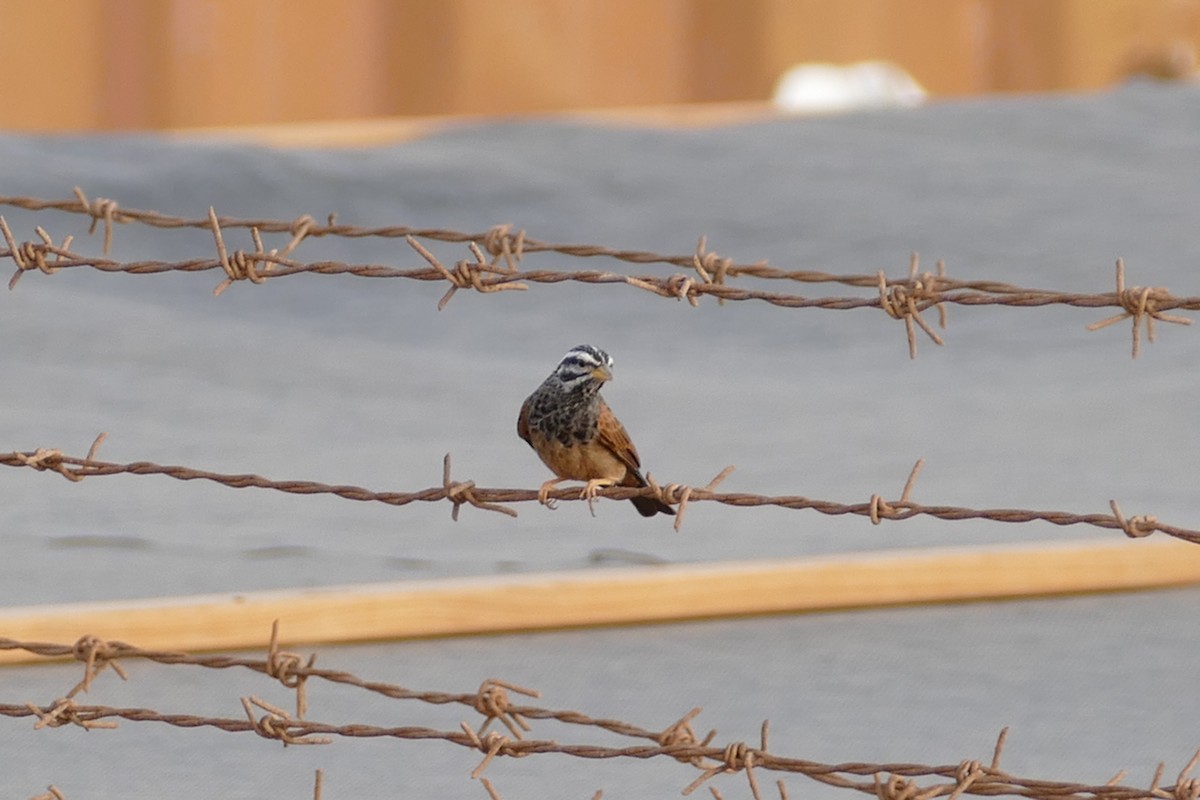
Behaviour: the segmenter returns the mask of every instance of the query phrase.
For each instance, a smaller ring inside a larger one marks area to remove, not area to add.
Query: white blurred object
[[[1128,80],[1147,79],[1151,80],[1200,82],[1200,65],[1195,46],[1185,40],[1177,40],[1151,47],[1134,47],[1126,54],[1121,70],[1124,78]]]
[[[889,107],[911,107],[922,105],[928,94],[915,79],[899,66],[886,61],[865,61],[843,66],[825,63],[799,64],[788,69],[777,82],[773,95],[773,103],[782,111],[793,113],[829,113]]]

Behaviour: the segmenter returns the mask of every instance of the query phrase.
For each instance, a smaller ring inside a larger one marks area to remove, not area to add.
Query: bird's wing
[[[528,421],[529,413],[532,402],[532,396],[524,401],[520,410],[517,421],[517,432],[520,438],[532,446],[532,442],[530,436]]]
[[[630,469],[629,470],[640,478],[640,460],[638,454],[625,429],[602,398],[600,398],[600,406],[597,424],[597,439]]]

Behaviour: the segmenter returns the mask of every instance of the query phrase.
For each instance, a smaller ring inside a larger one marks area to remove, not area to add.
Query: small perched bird
[[[557,477],[544,483],[539,490],[539,501],[549,506],[548,492],[557,484],[566,480],[587,481],[581,495],[591,501],[599,488],[610,486],[645,487],[648,483],[641,473],[638,454],[627,433],[598,392],[604,382],[612,379],[613,360],[607,353],[589,345],[580,345],[569,350],[551,374],[522,404],[517,423],[518,433]],[[671,507],[655,497],[635,497],[630,500],[643,516],[675,513]]]

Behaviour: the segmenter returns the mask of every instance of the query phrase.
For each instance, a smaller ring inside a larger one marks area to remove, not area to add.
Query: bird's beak
[[[596,367],[591,373],[591,377],[601,382],[610,381],[613,379],[612,372],[605,366],[601,365]]]

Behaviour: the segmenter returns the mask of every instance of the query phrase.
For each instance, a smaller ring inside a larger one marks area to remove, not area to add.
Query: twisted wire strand
[[[756,300],[783,307],[841,310],[877,307],[904,324],[911,358],[917,357],[916,328],[939,346],[945,341],[921,315],[930,308],[937,308],[939,328],[947,327],[946,305],[994,305],[1023,308],[1062,305],[1087,308],[1116,307],[1120,313],[1087,326],[1093,331],[1132,318],[1132,357],[1138,357],[1143,325],[1149,341],[1154,342],[1156,321],[1190,326],[1191,319],[1168,313],[1173,310],[1200,310],[1200,297],[1177,297],[1164,287],[1125,286],[1123,260],[1116,261],[1116,291],[1107,293],[1072,293],[1026,288],[992,280],[964,281],[947,278],[943,261],[937,262],[936,273],[919,271],[919,258],[913,253],[907,279],[888,278],[882,270],[871,275],[841,275],[809,270],[779,270],[762,261],[742,265],[708,250],[705,237],[701,237],[694,253],[685,256],[585,245],[547,243],[500,224],[482,233],[404,226],[368,228],[335,224],[332,215],[325,226],[306,215],[290,221],[220,217],[211,206],[207,219],[188,219],[139,210],[122,210],[115,201],[101,197],[91,202],[77,186],[75,200],[50,201],[26,197],[0,197],[0,203],[34,211],[51,209],[86,214],[93,220],[89,232],[104,222],[104,253],[109,252],[114,224],[134,221],[157,227],[208,229],[213,235],[217,259],[124,262],[81,255],[70,250],[71,236],[58,243],[40,226],[35,229],[41,242],[17,242],[2,215],[0,229],[7,248],[0,256],[12,259],[18,268],[8,285],[12,289],[26,271],[37,270],[47,274],[75,266],[137,275],[222,269],[226,276],[213,291],[218,296],[235,281],[246,280],[259,285],[269,278],[305,273],[449,282],[449,288],[437,304],[440,311],[460,288],[485,293],[528,289],[531,283],[623,284],[696,306],[704,295],[715,297],[718,302]],[[406,269],[385,265],[324,261],[304,263],[289,257],[306,238],[322,236],[367,237],[402,237],[430,266]],[[635,276],[604,271],[518,270],[518,262],[529,252],[547,252],[576,257],[601,256],[636,264],[659,263],[694,271],[696,277],[680,272],[667,276]],[[744,275],[765,279],[838,284],[877,290],[874,297],[815,297],[730,286],[725,279]],[[450,269],[418,242],[418,238],[467,244],[475,260],[460,260]],[[248,228],[254,247],[250,252],[225,246],[223,229]],[[288,233],[292,237],[284,248],[265,249],[261,233]]]
[[[500,225],[486,231],[470,232],[444,228],[395,225],[369,227],[337,223],[335,215],[330,214],[325,225],[318,223],[310,216],[304,215],[292,220],[260,219],[217,216],[219,226],[228,229],[255,229],[262,233],[294,234],[298,228],[306,223],[306,237],[376,238],[405,238],[409,236],[448,243],[462,243],[495,241],[498,232],[507,232],[511,227]],[[0,205],[32,211],[52,210],[92,217],[92,231],[98,222],[105,223],[106,253],[110,250],[113,225],[135,223],[161,229],[210,229],[212,225],[210,218],[189,218],[148,210],[124,208],[112,200],[101,197],[91,202],[80,188],[76,188],[75,198],[60,200],[15,196],[0,196]],[[663,264],[685,268],[694,266],[695,254],[671,255],[635,249],[576,243],[554,243],[522,235],[522,252],[527,253],[543,252],[583,258],[603,257],[634,264]],[[783,278],[803,282],[835,282],[853,286],[874,287],[876,279],[874,275],[843,276],[812,270],[781,270],[759,263],[735,264],[731,262],[725,266],[725,274],[732,276],[743,274],[766,278]]]
[[[415,690],[391,683],[364,679],[349,671],[300,664],[291,668],[286,676],[273,675],[272,658],[262,659],[224,654],[195,654],[186,652],[145,649],[120,641],[85,636],[74,644],[64,644],[20,641],[0,636],[0,650],[20,650],[52,659],[73,658],[84,660],[86,665],[85,681],[89,683],[103,663],[115,664],[123,660],[137,659],[169,666],[195,666],[214,670],[245,669],[278,678],[291,688],[295,688],[292,678],[315,679],[356,688],[396,700],[413,700],[433,705],[460,705],[479,710],[481,691],[492,686],[513,687],[510,683],[488,680],[478,692],[455,692]],[[581,712],[507,703],[504,712],[532,719],[554,720],[565,724],[596,727],[624,736],[657,741],[661,734],[620,720],[591,717]],[[99,657],[88,664],[85,656],[99,652]],[[536,692],[522,690],[523,695],[536,696]],[[79,689],[87,689],[86,683],[80,682]]]
[[[1200,543],[1200,531],[1166,524],[1147,514],[1125,518],[1114,500],[1110,502],[1112,514],[1082,514],[1062,511],[1007,508],[977,509],[946,505],[925,505],[908,500],[911,482],[901,500],[890,504],[875,498],[863,503],[844,503],[792,495],[772,496],[740,492],[715,492],[711,488],[731,471],[728,467],[705,489],[675,484],[660,486],[655,482],[646,488],[610,487],[597,491],[596,496],[622,501],[635,497],[656,497],[668,504],[714,502],[739,508],[770,507],[815,511],[829,516],[854,515],[872,519],[904,520],[925,516],[950,521],[979,519],[1009,523],[1047,522],[1059,526],[1086,525],[1109,530],[1120,530],[1132,538],[1159,532],[1188,542]],[[403,506],[418,502],[451,501],[455,515],[463,504],[516,516],[516,512],[505,505],[540,500],[537,489],[488,488],[451,480],[449,454],[444,461],[443,484],[415,491],[376,491],[353,485],[333,485],[307,480],[272,480],[254,473],[224,474],[177,465],[162,465],[146,461],[121,464],[96,460],[94,455],[103,433],[86,458],[71,457],[54,450],[0,453],[0,465],[55,472],[72,481],[123,474],[143,476],[158,475],[182,481],[202,480],[233,488],[255,488],[301,495],[331,495],[351,500]],[[550,491],[548,497],[554,500],[583,500],[579,488],[563,488]]]
[[[817,297],[742,288],[717,283],[681,282],[678,277],[634,276],[600,270],[570,271],[542,269],[497,274],[482,279],[481,285],[487,287],[521,283],[553,284],[567,282],[590,284],[624,284],[647,290],[664,297],[682,299],[710,296],[727,301],[759,300],[782,307],[839,310],[886,307],[888,302],[876,297]],[[1032,308],[1059,305],[1081,308],[1124,308],[1125,302],[1117,292],[1085,293],[1030,289],[983,281],[961,283],[961,287],[947,286],[938,292],[935,300],[922,301],[917,308],[921,312],[939,302],[965,306],[1001,306]],[[424,281],[446,281],[445,272],[429,267],[402,268],[381,264],[328,261],[300,262],[267,253],[253,254],[254,258],[276,268],[258,274],[262,279],[287,277],[300,274],[345,275],[370,278],[397,278]],[[58,247],[45,247],[44,253],[61,257],[49,265],[51,269],[89,268],[104,272],[144,275],[174,272],[193,273],[224,269],[221,261],[215,257],[170,262],[155,260],[123,262],[105,258],[79,255]],[[1153,298],[1158,310],[1200,310],[1200,296],[1181,296],[1165,293]],[[857,281],[856,276],[832,276],[842,283]],[[12,258],[13,250],[0,248],[0,258]],[[877,286],[878,276],[869,276],[871,287]],[[890,280],[888,285],[901,285],[905,280]]]
[[[375,227],[336,223],[332,214],[325,225],[306,215],[293,219],[248,218],[223,216],[188,218],[147,210],[127,209],[104,197],[90,202],[77,187],[77,198],[57,200],[28,197],[0,196],[0,204],[31,211],[56,210],[88,216],[107,224],[138,223],[161,229],[189,228],[211,230],[215,222],[220,228],[256,230],[260,233],[293,234],[301,228],[305,237],[336,236],[354,240],[380,236],[386,239],[423,239],[453,243],[490,242],[509,234],[510,225],[497,225],[489,230],[471,231],[403,225],[379,225]],[[1112,296],[1027,288],[994,279],[962,280],[938,275],[937,286],[942,292],[966,290],[981,295],[1021,295],[1017,301],[1007,302],[967,294],[943,301],[974,305],[1007,305],[1033,307],[1059,302],[1082,307],[1115,306]],[[695,269],[697,259],[713,261],[702,242],[696,253],[666,254],[640,249],[545,241],[521,234],[521,253],[556,253],[578,258],[609,258],[631,264],[660,264]],[[729,262],[719,271],[727,277],[747,276],[807,283],[837,283],[854,287],[874,289],[878,282],[878,273],[847,275],[819,270],[784,270],[760,260],[750,264]],[[273,276],[293,275],[299,272],[315,272],[330,275],[348,274],[363,277],[412,277],[429,281],[443,277],[428,270],[399,270],[389,266],[318,261],[307,265],[259,253],[259,257],[282,266]],[[212,258],[175,261],[133,261],[124,265],[120,261],[63,254],[73,258],[55,266],[89,266],[97,270],[145,275],[171,271],[190,272],[217,269],[222,265]],[[578,279],[585,282],[611,273],[603,271],[564,272],[544,270],[509,278],[548,283]],[[1200,297],[1183,296],[1158,301],[1159,308],[1200,309]],[[911,278],[887,278],[887,285],[906,284]],[[12,252],[0,251],[0,257],[11,257]],[[715,293],[727,300],[741,298]]]
[[[551,753],[586,759],[665,758],[694,766],[701,774],[683,791],[686,795],[711,778],[722,773],[745,772],[754,797],[762,800],[754,769],[802,775],[825,784],[895,800],[967,795],[1028,797],[1049,800],[1132,800],[1144,798],[1183,800],[1193,796],[1198,783],[1189,775],[1200,760],[1200,752],[1181,770],[1175,785],[1162,785],[1165,766],[1161,764],[1148,789],[1121,785],[1122,771],[1103,785],[1029,778],[1008,774],[999,767],[1008,729],[1001,731],[990,764],[968,759],[949,765],[856,762],[825,763],[773,753],[768,746],[768,723],[763,723],[759,747],[740,742],[714,745],[715,730],[700,740],[690,728],[698,707],[659,733],[617,720],[596,720],[579,712],[526,707],[507,709],[508,714],[602,727],[619,734],[652,740],[649,744],[610,746],[526,738],[513,726],[514,736],[477,731],[463,723],[458,731],[423,726],[383,726],[354,723],[335,725],[296,717],[256,697],[242,698],[246,719],[163,713],[153,709],[79,704],[72,698],[93,674],[118,658],[141,658],[167,665],[192,665],[220,669],[240,666],[270,675],[269,661],[224,655],[199,656],[181,652],[143,650],[127,644],[84,637],[73,645],[0,640],[0,649],[22,649],[49,657],[72,656],[86,662],[87,676],[68,695],[49,704],[0,704],[0,716],[37,719],[35,727],[80,726],[89,729],[112,728],[118,721],[159,723],[185,729],[209,728],[236,733],[250,733],[292,745],[328,743],[333,737],[438,740],[479,751],[484,757],[471,776],[477,778],[495,757],[517,758]],[[512,686],[501,681],[486,681],[478,693],[416,692],[380,682],[364,680],[347,671],[314,669],[310,664],[298,669],[306,674],[388,695],[440,704],[453,701],[479,709],[478,698],[489,685]],[[271,655],[275,654],[273,630]]]

